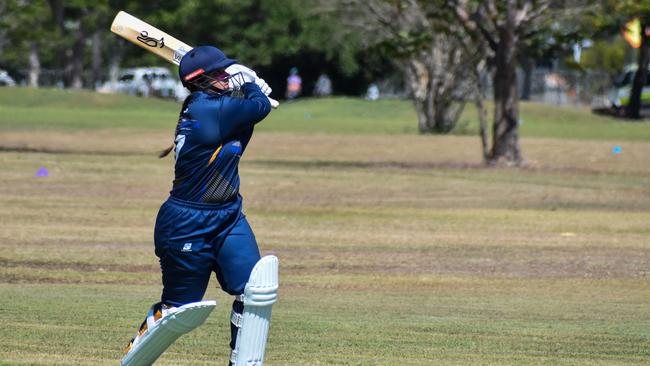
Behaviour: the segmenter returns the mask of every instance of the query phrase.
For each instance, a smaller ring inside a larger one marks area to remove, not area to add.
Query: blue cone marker
[[[37,177],[47,177],[49,174],[48,170],[44,167],[40,167],[37,171],[36,174]]]

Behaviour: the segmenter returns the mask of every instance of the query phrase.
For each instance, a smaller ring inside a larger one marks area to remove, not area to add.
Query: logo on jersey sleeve
[[[240,141],[234,141],[230,146],[229,148],[230,152],[234,155],[240,156],[242,152],[242,146]]]
[[[193,130],[199,129],[201,123],[197,120],[187,119],[184,118],[179,120],[178,127],[178,133],[183,133],[187,135],[191,133],[192,129]]]

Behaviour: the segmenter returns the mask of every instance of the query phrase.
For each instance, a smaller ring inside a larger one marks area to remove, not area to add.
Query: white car
[[[16,84],[15,80],[4,70],[0,70],[0,86],[15,86]]]
[[[608,98],[613,108],[618,111],[622,112],[624,107],[628,105],[630,101],[630,96],[633,82],[638,68],[637,65],[627,66],[623,73],[619,74],[615,79],[613,85],[608,94]],[[649,73],[641,92],[642,94],[641,99],[642,107],[646,108],[650,105],[649,101],[650,97],[650,68]]]
[[[162,67],[140,67],[136,68],[121,69],[116,86],[107,86],[111,91],[116,92],[147,97],[152,96],[167,98],[181,99],[188,95],[183,93],[183,88],[181,83],[177,78],[177,76],[171,73],[169,69]]]

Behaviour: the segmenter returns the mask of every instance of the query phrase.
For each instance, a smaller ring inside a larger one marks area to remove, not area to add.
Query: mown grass
[[[625,138],[588,141],[588,136],[572,135],[562,139],[522,137],[522,149],[530,164],[526,169],[483,168],[476,136],[418,136],[400,132],[365,133],[362,126],[322,116],[333,125],[317,133],[299,126],[302,108],[316,100],[288,104],[271,114],[271,119],[295,112],[296,120],[269,119],[260,126],[240,166],[245,209],[263,253],[273,252],[281,258],[281,301],[275,306],[267,356],[267,365],[640,365],[650,363],[650,228],[650,165],[650,142]],[[66,109],[74,122],[68,130],[34,123],[22,126],[0,113],[0,340],[0,365],[116,365],[122,348],[160,292],[159,268],[152,247],[153,224],[157,209],[167,195],[172,179],[172,160],[158,160],[153,153],[171,142],[169,125],[156,121],[147,129],[124,126],[120,128],[80,128],[92,95],[77,108],[57,92],[25,108],[57,114]],[[159,365],[210,365],[227,363],[229,299],[212,282],[206,296],[221,302],[204,326],[178,340],[161,358]],[[145,107],[150,100],[113,96],[111,111],[116,118]],[[344,109],[351,99],[319,101],[329,110]],[[590,125],[594,135],[606,136],[610,122]],[[38,167],[47,167],[49,177],[35,177]],[[623,153],[612,155],[611,146],[621,144]],[[263,129],[272,122],[287,127]],[[564,113],[549,107],[545,114]],[[364,101],[353,108],[364,109]]]
[[[66,130],[132,128],[149,130],[154,129],[173,129],[180,105],[176,102],[125,96],[61,90],[44,90],[25,88],[6,88],[0,88],[0,113],[4,116],[0,122],[0,130],[62,129]],[[417,130],[417,117],[409,100],[382,100],[375,102],[352,98],[328,98],[324,99],[307,99],[284,103],[261,124],[259,130],[269,132],[293,132],[339,134],[415,134]],[[623,122],[614,118],[590,113],[587,109],[568,107],[561,108],[535,103],[521,103],[521,135],[529,137],[593,140],[632,141],[650,141],[650,128],[648,123]],[[473,105],[468,104],[452,134],[478,136],[477,114]]]
[[[584,293],[565,293],[562,301],[556,298],[566,285],[551,281],[534,281],[530,283],[514,280],[489,281],[442,278],[417,291],[364,291],[321,288],[310,293],[303,288],[290,287],[291,278],[283,292],[284,300],[276,306],[268,353],[267,363],[281,365],[462,364],[643,364],[647,358],[647,328],[629,314],[648,315],[634,308],[642,305],[647,287],[621,289],[617,281],[581,281],[574,286],[597,286],[599,291],[609,292],[611,297],[585,304]],[[132,327],[132,315],[137,314],[142,305],[137,299],[157,296],[152,286],[90,285],[57,285],[1,286],[3,292],[22,304],[20,308],[3,315],[5,346],[4,358],[7,363],[68,364],[104,364],[114,357],[124,335],[122,329]],[[227,341],[227,306],[220,306],[204,326],[179,340],[161,359],[160,365],[199,365],[220,364],[228,357],[224,345]],[[614,312],[610,307],[618,295],[637,304],[623,304]],[[44,302],[49,304],[49,316],[38,315]],[[70,310],[70,298],[83,303],[82,307]],[[212,289],[209,295],[225,302],[225,298]],[[108,308],[105,304],[117,301],[120,307]],[[1,299],[4,307],[12,303]],[[530,292],[532,284],[539,290]]]

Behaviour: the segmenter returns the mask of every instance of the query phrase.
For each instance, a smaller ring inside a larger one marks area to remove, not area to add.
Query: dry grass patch
[[[611,143],[524,139],[524,152],[532,164],[523,169],[491,169],[480,164],[477,138],[461,137],[308,135],[291,133],[260,133],[253,140],[241,166],[245,210],[264,253],[274,251],[281,259],[281,300],[275,309],[268,354],[268,365],[424,365],[433,364],[456,365],[636,365],[650,362],[648,321],[650,250],[650,167],[638,163],[650,153],[650,143],[625,144],[623,155],[610,155]],[[149,305],[159,299],[160,277],[152,242],[155,214],[171,188],[172,160],[158,160],[153,153],[170,141],[168,134],[97,130],[81,132],[4,132],[0,163],[0,310],[0,338],[7,340],[0,348],[0,363],[71,364],[115,364],[121,349]],[[206,326],[182,339],[161,360],[160,365],[201,365],[224,361],[227,357],[228,305],[220,306]],[[207,295],[227,304],[230,300],[212,284]],[[40,166],[49,168],[49,177],[34,176]]]

